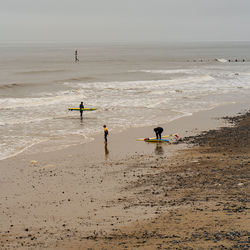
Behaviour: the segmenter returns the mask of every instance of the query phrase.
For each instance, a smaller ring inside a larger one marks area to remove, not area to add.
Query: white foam
[[[224,63],[228,62],[228,60],[223,58],[216,58],[215,60],[219,62]]]
[[[78,94],[72,92],[69,94],[70,92],[65,92],[65,94],[52,96],[50,97],[39,97],[33,98],[35,97],[27,98],[1,98],[0,101],[0,109],[8,109],[23,108],[27,108],[45,106],[50,106],[59,104],[71,101],[75,101],[75,98],[76,100]],[[83,94],[82,96],[81,94],[81,98],[84,98]]]
[[[182,73],[186,74],[195,73],[195,70],[191,69],[170,69],[166,70],[140,70],[136,72],[141,72],[155,74],[178,74]]]
[[[196,69],[185,69],[150,71],[150,73],[156,74],[180,74],[177,76],[170,76],[174,79],[152,80],[117,81],[103,82],[68,82],[64,84],[69,90],[59,91],[53,95],[49,92],[37,93],[36,97],[24,98],[0,98],[0,113],[1,117],[0,134],[7,134],[10,130],[17,135],[27,134],[27,138],[17,137],[17,144],[10,140],[11,144],[0,145],[1,157],[4,155],[11,155],[16,152],[20,152],[20,144],[24,149],[30,146],[29,142],[30,138],[41,139],[41,137],[50,139],[55,142],[55,147],[50,145],[50,149],[71,145],[70,141],[72,137],[77,138],[72,143],[79,141],[80,143],[92,140],[94,134],[102,133],[102,125],[107,123],[110,130],[122,130],[129,127],[136,127],[157,124],[166,122],[180,116],[186,115],[199,110],[210,108],[224,101],[223,99],[226,93],[239,93],[246,94],[246,89],[250,87],[248,74],[250,69],[236,77],[234,76],[235,69],[229,68],[228,64],[224,65],[216,63],[213,66]],[[97,111],[84,113],[84,119],[80,123],[79,112],[68,112],[67,107],[77,107],[82,99],[86,107],[98,107]],[[39,140],[35,141],[30,141],[34,144],[39,142]],[[67,137],[68,141],[63,139]]]
[[[27,137],[25,139],[25,136],[8,136],[13,139],[11,139],[12,143],[10,145],[10,140],[8,140],[8,144],[4,143],[0,144],[1,151],[0,152],[0,160],[3,160],[17,155],[21,153],[35,145],[44,141],[49,140],[44,138],[43,139]]]
[[[91,88],[92,90],[94,89],[98,89],[101,91],[107,89],[115,91],[135,89],[148,88],[154,89],[163,85],[180,84],[185,84],[189,83],[198,82],[210,81],[214,79],[212,76],[208,75],[202,75],[200,76],[191,76],[183,78],[179,78],[170,80],[169,79],[163,80],[155,80],[133,81],[122,81],[106,82],[102,82],[80,83],[72,83],[69,85],[77,86],[80,88],[86,89]],[[65,83],[66,85],[69,83]]]

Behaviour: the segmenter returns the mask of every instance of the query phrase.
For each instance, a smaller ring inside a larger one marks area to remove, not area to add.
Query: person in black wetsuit
[[[75,63],[79,62],[77,49],[75,52]]]
[[[154,131],[156,135],[156,138],[161,140],[161,135],[163,131],[163,128],[161,127],[156,127],[158,128],[154,128]]]
[[[82,101],[79,106],[80,110],[80,116],[82,119],[83,110],[81,110],[85,107],[84,106]]]

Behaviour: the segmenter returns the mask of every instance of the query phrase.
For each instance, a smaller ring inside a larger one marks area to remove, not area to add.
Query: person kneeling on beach
[[[104,131],[104,138],[106,144],[107,142],[107,140],[108,130],[106,126],[107,125],[103,125]]]
[[[156,135],[156,138],[161,140],[161,135],[163,131],[163,128],[161,127],[156,127],[158,128],[154,128],[154,131]]]

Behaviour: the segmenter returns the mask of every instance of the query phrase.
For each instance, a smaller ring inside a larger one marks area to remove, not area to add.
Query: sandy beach
[[[133,128],[122,132],[110,133],[107,148],[103,142],[103,134],[98,135],[93,142],[74,146],[51,152],[39,152],[39,145],[13,157],[1,161],[1,204],[1,234],[0,243],[1,249],[158,249],[191,249],[232,248],[247,249],[249,245],[249,205],[248,201],[249,183],[249,114],[243,116],[248,110],[249,105],[245,103],[220,106],[212,110],[195,113],[191,116],[181,118],[163,125],[166,134],[178,133],[181,140],[172,139],[170,144],[159,145],[137,142],[135,138],[152,136],[153,127]],[[240,118],[218,119],[222,117],[239,115],[240,111]],[[214,130],[226,125],[227,128]]]
[[[1,2],[0,15],[1,36],[0,41],[0,250],[47,250],[172,249],[188,250],[195,249],[250,249],[249,183],[250,139],[250,33],[246,32],[250,24],[250,1],[243,0],[199,1],[146,1],[142,0],[110,1],[11,0]],[[159,141],[157,130],[163,132]]]

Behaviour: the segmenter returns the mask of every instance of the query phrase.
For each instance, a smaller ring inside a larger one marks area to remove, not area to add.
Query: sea
[[[140,127],[165,123],[198,111],[211,109],[217,106],[249,99],[250,95],[250,42],[198,42],[196,43],[123,44],[106,44],[36,43],[0,43],[0,160],[10,157],[26,150],[31,150],[33,145],[49,142],[38,149],[45,152],[92,141],[95,135],[103,133],[103,125],[106,124],[110,132],[117,132],[133,127]],[[86,108],[98,108],[94,112],[84,112],[82,121],[79,112],[67,110],[70,108],[78,108],[81,100]],[[75,50],[77,50],[79,62],[75,62]]]

